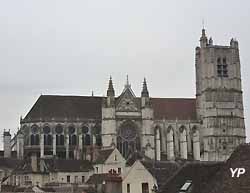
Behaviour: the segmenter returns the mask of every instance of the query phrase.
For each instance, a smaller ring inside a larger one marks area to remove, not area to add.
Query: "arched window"
[[[60,135],[60,145],[62,145],[63,147],[64,143],[64,135]]]
[[[58,124],[55,129],[55,130],[57,134],[61,134],[63,132],[63,128],[62,125]]]
[[[93,129],[93,134],[97,135],[101,134],[101,126],[98,122],[97,125],[96,123]]]
[[[89,134],[86,134],[85,136],[84,145],[90,145],[91,143],[91,138]]]
[[[217,61],[217,75],[220,77],[228,77],[228,69],[227,69],[228,67],[227,62],[225,56],[221,62],[221,58],[218,58]]]
[[[33,134],[30,136],[30,139],[31,145],[35,145],[35,138]]]
[[[101,135],[97,135],[96,138],[96,144],[97,146],[101,146],[102,144],[102,140]]]
[[[117,147],[120,152],[121,154],[122,152],[122,139],[119,135],[117,138]]]
[[[56,135],[56,145],[60,145],[60,135]]]
[[[69,126],[68,131],[70,135],[74,134],[75,130],[74,126]]]
[[[84,125],[82,128],[82,132],[83,134],[87,134],[89,132],[89,128],[88,127]]]
[[[49,134],[50,132],[50,127],[49,126],[45,126],[43,129],[44,134]]]
[[[47,141],[48,145],[52,145],[52,140],[53,142],[52,135],[47,135]]]
[[[117,147],[121,154],[126,158],[130,155],[129,154],[135,151],[140,150],[140,140],[137,127],[135,123],[131,121],[126,121],[122,123],[119,130],[117,140]]]
[[[138,136],[136,139],[136,150],[139,151],[141,150],[141,146],[140,139]]]
[[[35,145],[39,145],[40,143],[40,141],[39,134],[36,134],[35,137]]]
[[[57,134],[56,137],[56,145],[58,145],[63,146],[64,144],[64,135],[60,134]]]
[[[36,134],[38,131],[39,130],[37,125],[35,123],[33,126],[32,124],[31,131],[33,134]]]
[[[69,145],[73,145],[73,146],[77,145],[77,139],[76,135],[71,135],[69,138]]]

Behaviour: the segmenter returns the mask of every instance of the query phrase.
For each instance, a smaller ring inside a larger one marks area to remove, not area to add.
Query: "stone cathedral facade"
[[[10,140],[5,140],[4,143],[10,143],[12,150],[16,150],[18,158],[24,158],[32,153],[37,153],[41,158],[52,156],[68,159],[85,159],[94,160],[98,150],[107,148],[116,147],[125,158],[129,158],[134,152],[138,152],[152,159],[161,160],[187,159],[216,161],[227,159],[231,153],[239,144],[244,143],[246,138],[244,120],[241,81],[241,72],[238,42],[232,38],[228,46],[214,45],[212,38],[208,39],[203,28],[199,46],[195,50],[196,86],[196,97],[191,99],[179,98],[152,98],[148,89],[146,80],[144,79],[140,97],[135,95],[128,80],[125,85],[123,92],[116,95],[111,77],[109,81],[106,97],[92,96],[63,96],[41,95],[26,116],[20,121],[21,127],[17,134]]]

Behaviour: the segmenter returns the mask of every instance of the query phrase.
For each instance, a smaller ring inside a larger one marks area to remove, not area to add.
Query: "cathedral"
[[[102,149],[117,148],[127,160],[135,151],[149,158],[157,160],[170,160],[183,159],[209,161],[219,161],[227,159],[238,145],[244,143],[246,138],[243,109],[243,103],[241,83],[241,72],[238,41],[232,38],[228,46],[214,45],[212,38],[208,39],[203,28],[200,40],[200,44],[195,50],[196,88],[196,98],[152,98],[148,89],[146,79],[144,79],[140,96],[135,96],[128,78],[122,93],[117,94],[113,87],[113,81],[110,76],[106,96],[72,96],[50,95],[41,95],[25,117],[20,119],[20,128],[13,138],[6,131],[4,135],[4,147],[7,151],[5,157],[10,156],[11,150],[17,152],[17,156],[20,160],[34,153],[41,158],[54,157],[66,159],[81,159],[94,160],[97,152]]]

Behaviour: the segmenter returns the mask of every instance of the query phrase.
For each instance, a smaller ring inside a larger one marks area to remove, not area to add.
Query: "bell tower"
[[[197,102],[196,107],[198,119],[201,121],[201,128],[200,132],[201,136],[201,157],[203,160],[216,161],[226,160],[238,145],[245,142],[246,137],[244,120],[242,91],[241,80],[241,72],[239,52],[238,41],[234,39],[231,39],[230,44],[225,46],[219,45],[214,45],[211,37],[208,42],[205,29],[202,29],[202,34],[200,40],[200,47],[196,48],[195,60],[196,76],[196,100]]]

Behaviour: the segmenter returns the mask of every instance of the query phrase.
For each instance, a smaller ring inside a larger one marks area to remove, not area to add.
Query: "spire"
[[[115,92],[113,86],[112,77],[110,76],[108,89],[107,92],[107,96],[114,96],[115,94]]]
[[[203,26],[202,33],[200,40],[200,46],[202,47],[206,47],[207,45],[208,40],[206,35],[206,31],[205,30]]]
[[[213,45],[213,40],[211,36],[209,39],[209,45]]]
[[[131,86],[129,83],[128,75],[127,74],[126,85],[125,83],[125,88],[130,88]]]
[[[143,84],[143,88],[141,94],[142,97],[149,97],[149,93],[147,87],[146,78],[144,78]]]

